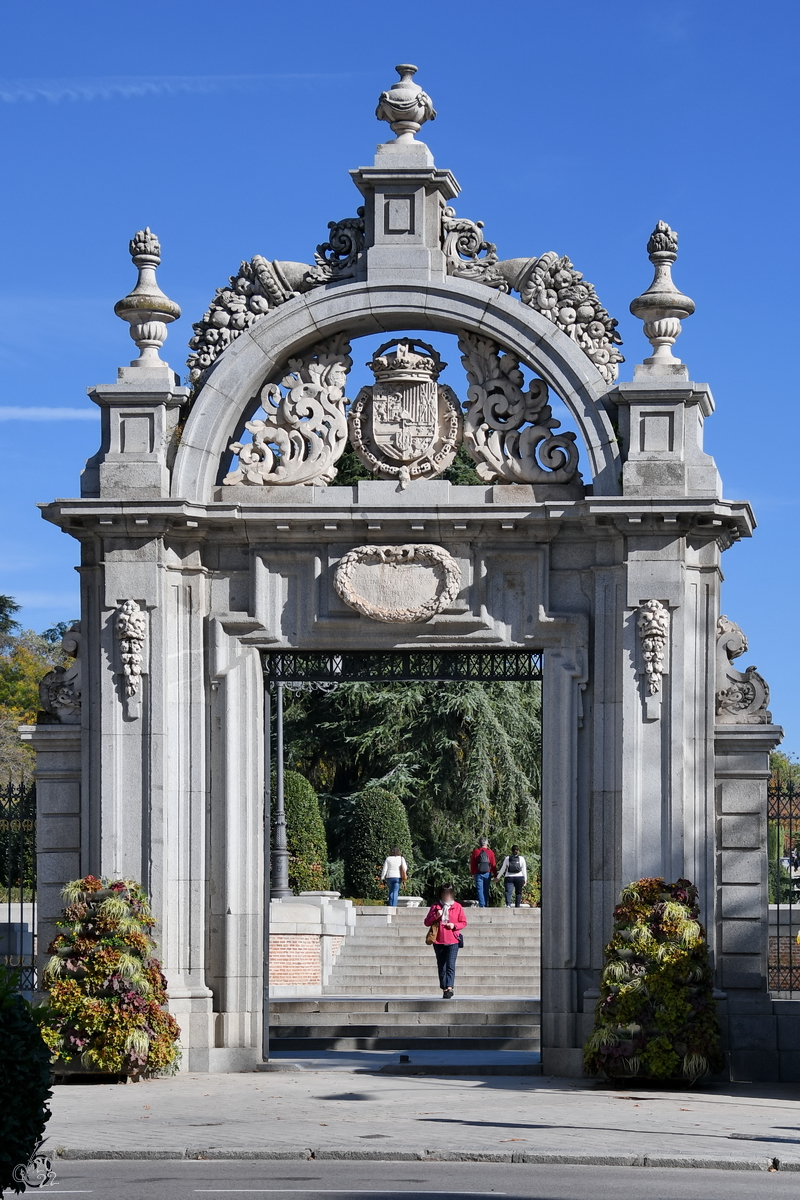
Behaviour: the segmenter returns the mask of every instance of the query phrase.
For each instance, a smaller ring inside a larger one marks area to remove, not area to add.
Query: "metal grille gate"
[[[773,996],[788,998],[793,994],[800,994],[800,948],[796,940],[800,927],[800,788],[791,780],[776,774],[770,780],[768,792],[768,852],[769,930],[768,985]]]
[[[36,797],[35,784],[14,784],[10,782],[0,789],[0,966],[19,971],[19,990],[30,997],[36,988],[35,956],[36,952]]]

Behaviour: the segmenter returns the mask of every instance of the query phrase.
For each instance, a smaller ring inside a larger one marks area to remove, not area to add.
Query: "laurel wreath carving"
[[[344,602],[365,616],[378,621],[407,623],[427,621],[448,607],[457,598],[461,581],[460,567],[444,548],[430,544],[404,544],[391,546],[364,545],[352,549],[340,561],[335,571],[333,581],[336,592]],[[360,596],[354,589],[352,575],[356,567],[373,563],[385,563],[399,566],[414,563],[429,565],[438,568],[443,583],[436,596],[413,608],[393,608],[375,605]]]

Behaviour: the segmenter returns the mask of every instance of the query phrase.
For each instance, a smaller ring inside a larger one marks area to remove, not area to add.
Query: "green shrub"
[[[297,772],[289,770],[284,773],[284,800],[286,821],[287,845],[289,852],[289,884],[294,892],[328,890],[328,854],[325,830],[316,793],[306,778]]]
[[[0,1197],[4,1190],[23,1191],[24,1185],[14,1180],[12,1173],[16,1165],[26,1163],[43,1137],[45,1125],[51,1115],[46,1102],[50,1096],[50,1053],[41,1036],[31,1006],[16,990],[17,980],[14,973],[0,970]]]
[[[413,894],[411,851],[411,837],[405,807],[395,795],[379,785],[368,785],[356,798],[350,837],[346,848],[345,867],[345,889],[347,895],[379,900],[385,897],[386,891],[379,878],[384,860],[394,845],[399,846],[409,866],[409,881],[401,890],[406,894]]]
[[[605,949],[606,964],[601,977],[601,995],[597,1005],[594,1030],[585,1047],[585,1064],[589,1074],[692,1080],[723,1068],[705,931],[698,920],[697,889],[685,878],[668,885],[660,878],[645,878],[625,888],[614,914],[614,934]]]
[[[166,984],[150,932],[155,925],[143,887],[131,880],[106,880],[90,876],[66,884],[61,895],[68,902],[57,925],[62,930],[47,950],[52,955],[43,973],[43,983],[50,995],[43,1013],[41,1032],[56,1061],[102,1072],[153,1075],[175,1072],[180,1054],[178,1039],[180,1031],[173,1016],[167,1010]]]

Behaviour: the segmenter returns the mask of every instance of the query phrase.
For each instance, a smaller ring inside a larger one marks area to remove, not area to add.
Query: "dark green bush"
[[[50,1114],[47,1102],[50,1096],[50,1052],[43,1041],[28,1002],[16,992],[16,979],[13,973],[0,969],[0,1197],[5,1190],[24,1191],[24,1185],[13,1180],[12,1173],[15,1166],[26,1163],[42,1138]]]
[[[306,778],[297,772],[289,770],[284,773],[284,798],[289,856],[289,883],[294,893],[298,895],[301,891],[328,890],[328,854],[325,830],[316,793]]]
[[[405,806],[394,794],[377,785],[371,785],[364,789],[356,798],[350,837],[346,848],[345,867],[345,889],[347,895],[379,900],[385,897],[386,891],[380,880],[381,869],[385,858],[394,845],[399,846],[409,866],[409,877],[411,873],[411,838]],[[408,895],[409,889],[406,885],[402,890]]]
[[[606,964],[601,977],[601,995],[597,1004],[594,1030],[584,1050],[587,1072],[613,1077],[640,1076],[655,1079],[694,1080],[722,1068],[723,1064],[705,931],[700,923],[696,888],[685,878],[668,885],[660,878],[645,878],[624,888],[615,915],[614,934],[605,949]]]

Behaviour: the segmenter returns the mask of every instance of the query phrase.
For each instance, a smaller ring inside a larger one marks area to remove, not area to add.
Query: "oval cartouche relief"
[[[444,548],[430,544],[404,544],[400,545],[364,545],[352,549],[339,561],[334,574],[334,588],[343,601],[363,615],[377,621],[407,623],[427,621],[447,608],[457,598],[462,576],[457,562]]]

